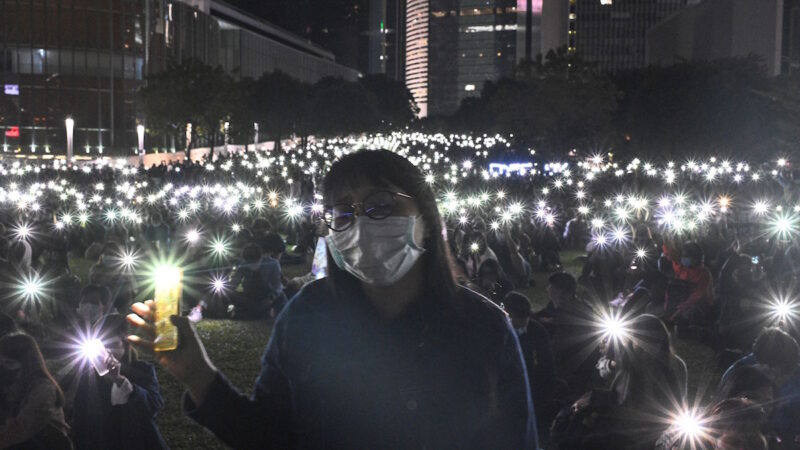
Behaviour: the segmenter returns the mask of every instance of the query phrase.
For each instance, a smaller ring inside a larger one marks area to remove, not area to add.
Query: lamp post
[[[254,144],[257,146],[259,142],[259,124],[256,122],[254,122],[254,135],[255,133],[254,140]]]
[[[137,127],[138,144],[139,156],[140,166],[144,166],[144,157],[145,153],[144,146],[144,137],[145,129],[144,125],[140,124]]]
[[[65,121],[66,130],[67,134],[67,164],[70,164],[73,158],[73,137],[74,123],[74,119],[68,116]]]

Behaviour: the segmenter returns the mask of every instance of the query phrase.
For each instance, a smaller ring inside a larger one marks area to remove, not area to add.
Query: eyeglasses
[[[363,213],[368,217],[375,220],[381,220],[387,218],[392,214],[397,203],[397,197],[401,197],[411,199],[411,196],[399,192],[383,191],[376,191],[367,196],[362,202],[350,204],[346,203],[339,203],[325,206],[323,212],[323,220],[330,229],[334,231],[343,231],[349,228],[354,223],[356,215],[356,206],[360,206]]]

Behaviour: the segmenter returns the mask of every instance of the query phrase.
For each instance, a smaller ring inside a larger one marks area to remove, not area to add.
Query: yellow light
[[[177,330],[170,320],[171,315],[179,315],[180,302],[182,291],[182,283],[183,273],[180,268],[173,266],[160,266],[156,268],[154,276],[155,280],[155,293],[154,298],[156,307],[155,316],[155,323],[157,331],[157,336],[155,340],[155,351],[168,351],[176,349],[178,344],[178,334]]]

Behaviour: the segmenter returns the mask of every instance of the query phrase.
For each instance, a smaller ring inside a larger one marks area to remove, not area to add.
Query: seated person
[[[527,370],[532,397],[537,410],[537,426],[541,438],[541,433],[546,431],[555,413],[553,406],[553,397],[555,382],[555,368],[552,349],[549,336],[545,328],[535,320],[531,318],[532,313],[529,299],[522,293],[511,291],[504,297],[502,305],[509,316],[512,325],[516,331]]]
[[[111,292],[108,287],[94,284],[90,284],[81,290],[79,304],[76,311],[79,318],[83,321],[85,326],[90,326],[96,323],[110,313],[117,312],[112,303],[112,297]]]
[[[663,246],[664,255],[669,259],[673,267],[674,279],[688,283],[688,294],[685,298],[674,299],[667,296],[665,303],[670,322],[676,322],[680,325],[685,325],[702,323],[707,320],[714,302],[712,274],[705,266],[702,248],[696,243],[691,242],[684,245],[680,253],[665,242]]]
[[[268,316],[275,302],[282,306],[286,302],[281,279],[280,264],[273,258],[265,257],[261,247],[253,242],[245,246],[242,251],[242,261],[231,276],[231,288],[235,291],[241,284],[242,292],[233,292],[231,298],[234,314],[239,317],[259,318]]]
[[[121,256],[123,253],[121,246],[114,242],[107,242],[101,256],[97,263],[92,266],[89,273],[89,283],[96,284],[107,287],[111,292],[113,305],[119,310],[127,310],[133,302],[135,295],[136,284],[133,275],[124,268],[120,261]]]
[[[800,346],[789,334],[778,328],[765,328],[754,342],[752,353],[743,357],[730,366],[723,376],[720,386],[725,386],[735,370],[739,367],[760,364],[766,367],[776,388],[776,406],[770,420],[770,426],[776,435],[784,442],[799,442],[800,434]]]
[[[164,404],[153,364],[139,360],[135,351],[126,339],[128,333],[126,319],[120,315],[114,314],[106,317],[98,333],[109,354],[107,360],[98,362],[108,372],[101,376],[92,365],[85,365],[78,381],[73,401],[72,436],[78,449],[168,449],[155,422],[155,417]]]
[[[514,287],[507,277],[505,272],[497,261],[492,259],[487,259],[479,266],[477,283],[481,289],[481,293],[494,302],[499,304],[504,297],[508,292],[512,291]]]

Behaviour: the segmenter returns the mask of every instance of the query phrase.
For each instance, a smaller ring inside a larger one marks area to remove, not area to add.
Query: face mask
[[[683,259],[682,257],[680,261],[681,265],[682,265],[686,267],[691,267],[693,266],[692,261],[692,259],[684,257]]]
[[[390,286],[407,274],[425,250],[416,244],[415,238],[421,240],[424,227],[421,220],[414,217],[397,216],[379,220],[359,216],[350,228],[341,232],[333,232],[326,237],[326,243],[336,265],[365,283],[377,286]]]

